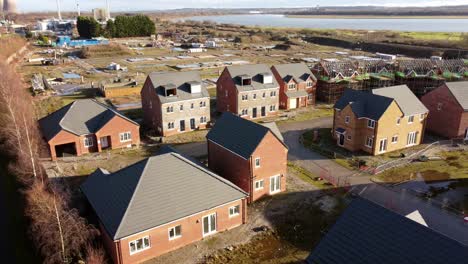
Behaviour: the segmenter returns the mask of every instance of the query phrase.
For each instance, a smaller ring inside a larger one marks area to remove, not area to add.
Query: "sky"
[[[265,0],[109,0],[111,7],[111,11],[128,11],[157,10],[187,8],[253,8],[264,7],[268,8],[285,7],[314,7],[318,5],[323,6],[360,6],[364,5],[393,6],[429,6],[452,5],[464,5],[468,4],[468,0],[414,0],[410,1],[406,0],[316,0],[268,0],[268,4],[265,4]],[[42,11],[56,11],[56,0],[16,0],[19,12]],[[105,0],[60,0],[62,8],[62,10],[71,11],[76,10],[76,2],[79,1],[80,9],[84,11],[89,11],[94,8],[105,7]]]

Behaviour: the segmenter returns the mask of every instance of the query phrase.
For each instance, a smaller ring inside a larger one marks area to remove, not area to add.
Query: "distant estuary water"
[[[275,27],[305,28],[326,29],[343,29],[366,30],[385,30],[404,31],[427,32],[468,32],[468,19],[431,18],[396,18],[392,19],[378,18],[305,18],[288,17],[283,15],[260,14],[252,14],[248,15],[231,15],[209,16],[199,16],[177,19],[176,21],[192,20],[197,21],[210,21],[220,23],[236,24],[250,26]]]

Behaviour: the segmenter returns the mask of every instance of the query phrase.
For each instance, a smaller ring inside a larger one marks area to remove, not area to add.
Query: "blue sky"
[[[468,4],[468,0],[414,0],[410,1],[406,0],[329,0],[269,0],[266,6],[264,0],[109,0],[111,4],[111,10],[120,11],[149,10],[187,8],[235,8],[280,7],[312,7],[318,5],[325,6],[338,5],[373,5],[396,6],[427,6],[450,5],[457,5]],[[16,0],[19,12],[38,11],[52,11],[56,10],[56,0]],[[81,10],[90,10],[93,8],[105,6],[105,0],[78,0],[80,4]],[[61,0],[62,10],[76,10],[76,0]]]

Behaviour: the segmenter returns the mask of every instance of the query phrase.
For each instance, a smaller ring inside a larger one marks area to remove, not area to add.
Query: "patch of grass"
[[[333,116],[333,109],[328,107],[315,107],[317,108],[312,108],[305,111],[298,112],[295,116],[286,120],[280,122],[286,122],[284,123],[291,122],[297,122],[311,120],[325,117],[329,117]]]
[[[442,160],[435,160],[424,162],[415,162],[405,166],[388,170],[373,177],[375,181],[391,183],[396,183],[413,179],[416,177],[417,173],[421,173],[422,177],[431,177],[431,174],[443,174],[452,179],[468,178],[468,153],[464,151],[445,151],[438,153]]]
[[[76,100],[90,98],[94,98],[96,94],[96,90],[92,89],[85,89],[80,91],[79,91],[72,95],[62,96],[53,96],[40,100],[35,103],[35,106],[38,118],[41,118],[75,101]]]
[[[216,88],[210,88],[212,89],[208,89],[208,94],[209,92],[210,97],[216,97],[217,92]]]
[[[463,37],[462,33],[442,32],[400,32],[399,35],[403,37],[406,37],[419,40],[441,40],[448,41],[446,40],[455,41],[461,41]]]
[[[324,180],[321,181],[315,180],[318,176],[299,166],[293,163],[289,162],[287,163],[289,170],[293,172],[296,175],[302,180],[318,188],[319,189],[327,189],[333,187],[333,186]]]

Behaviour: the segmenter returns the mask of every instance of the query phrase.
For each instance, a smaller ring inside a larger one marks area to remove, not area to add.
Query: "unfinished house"
[[[205,129],[210,121],[210,98],[207,90],[201,80],[199,72],[193,71],[187,72],[157,72],[149,74],[141,92],[142,107],[145,126],[155,131],[162,136],[168,136],[200,129]]]
[[[140,144],[139,129],[139,124],[124,116],[115,110],[92,99],[84,99],[75,101],[39,120],[40,128],[43,136],[47,142],[52,160],[56,160],[58,157],[79,156],[83,154],[94,152],[100,152],[106,149],[126,148]]]
[[[394,85],[394,80],[393,65],[383,60],[379,59],[370,58],[366,59],[356,60],[357,67],[363,81],[361,90],[373,90],[371,89],[386,87]]]
[[[438,60],[434,61],[437,71],[437,73],[443,77],[446,81],[457,81],[468,80],[468,64],[465,63],[465,60],[461,59],[452,59],[450,60]]]
[[[217,82],[217,112],[230,112],[247,119],[254,119],[267,117],[277,115],[278,111],[279,97],[279,84],[268,66],[263,64],[250,65],[229,66],[224,69]]]
[[[312,67],[312,71],[318,79],[317,86],[317,100],[330,104],[336,102],[343,94],[345,89],[348,88],[355,90],[361,90],[361,84],[358,76],[360,76],[357,65],[351,61],[339,61],[335,59],[326,59],[328,60],[323,60]]]
[[[445,81],[445,79],[439,75],[438,76],[437,68],[432,60],[428,59],[409,59],[405,60],[397,60],[395,67],[395,85],[407,85],[416,96],[420,97],[424,95],[430,91],[441,86]]]
[[[271,69],[280,86],[280,92],[279,96],[280,106],[281,109],[293,109],[315,105],[317,79],[312,73],[305,63],[295,63],[293,64],[282,64],[273,66]]]

